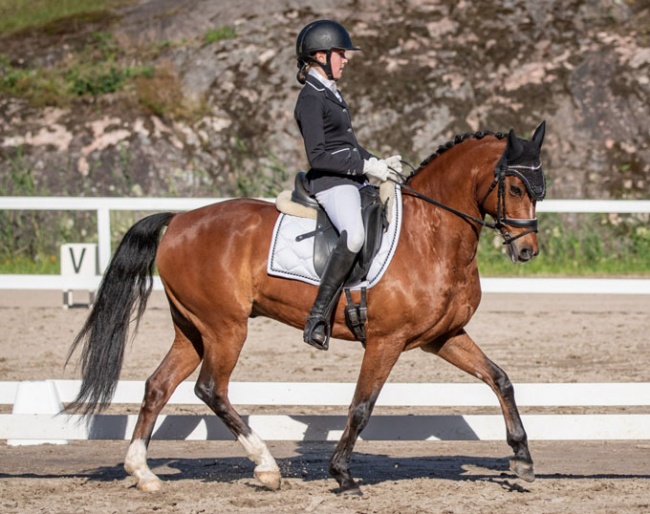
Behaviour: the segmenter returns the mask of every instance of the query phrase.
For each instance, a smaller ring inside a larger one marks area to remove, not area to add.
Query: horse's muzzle
[[[516,237],[507,242],[507,253],[513,263],[522,262],[527,262],[531,260],[539,254],[539,248],[536,238],[531,238],[534,240],[530,242],[530,238],[524,239]],[[520,235],[526,235],[531,233],[532,231],[524,233]]]

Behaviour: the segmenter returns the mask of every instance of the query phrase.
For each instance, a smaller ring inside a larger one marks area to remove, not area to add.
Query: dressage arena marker
[[[68,244],[62,244],[60,250],[60,256],[61,278],[67,282],[62,286],[63,294],[63,308],[69,308],[74,306],[73,291],[67,279],[79,277],[92,279],[97,276],[99,271],[97,255],[97,244],[70,243]],[[94,303],[94,298],[95,288],[88,288],[89,296],[88,305]]]
[[[117,414],[92,416],[87,424],[77,415],[57,415],[63,404],[74,400],[81,382],[77,380],[45,380],[41,381],[0,382],[0,404],[13,404],[13,414],[0,414],[0,439],[7,439],[10,445],[60,443],[70,440],[115,439],[129,439],[138,416]],[[505,430],[502,415],[374,415],[362,435],[362,440],[503,440]],[[522,418],[530,440],[650,440],[650,414],[523,414]],[[615,407],[650,406],[650,383],[515,383],[517,402],[520,407]],[[353,394],[355,383],[284,383],[240,382],[231,384],[230,393],[233,405],[330,406],[347,407]],[[496,397],[486,385],[479,383],[387,383],[376,406],[423,407],[499,407]],[[341,415],[251,415],[243,417],[259,436],[270,441],[338,441],[347,419],[342,411]],[[231,440],[232,436],[216,415],[160,415],[152,437],[161,440]],[[140,404],[144,392],[144,381],[119,381],[113,404]],[[183,382],[168,403],[190,405],[203,404],[193,393],[193,383]],[[321,394],[325,388],[328,392],[327,399]]]

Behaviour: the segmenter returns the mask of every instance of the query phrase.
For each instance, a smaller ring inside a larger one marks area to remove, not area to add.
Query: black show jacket
[[[302,135],[309,164],[311,168],[307,175],[311,195],[337,185],[348,184],[362,185],[367,179],[363,172],[363,160],[374,156],[358,144],[352,128],[351,114],[345,101],[339,101],[335,94],[314,77],[307,74],[306,82],[299,95],[295,108],[294,115]]]

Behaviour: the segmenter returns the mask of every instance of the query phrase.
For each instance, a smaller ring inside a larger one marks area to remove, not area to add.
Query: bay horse
[[[254,465],[254,476],[271,491],[281,488],[281,472],[265,443],[256,435],[235,410],[228,399],[228,383],[247,336],[247,319],[262,315],[302,329],[318,288],[311,285],[266,274],[271,235],[279,213],[273,203],[252,199],[234,199],[182,213],[156,213],[137,222],[128,230],[116,251],[100,285],[93,308],[72,345],[68,359],[80,345],[82,384],[77,399],[66,407],[66,412],[80,412],[87,416],[105,409],[111,401],[119,376],[132,315],[136,321],[142,314],[151,291],[153,270],[156,265],[170,306],[175,336],[169,352],[146,382],[144,398],[123,466],[136,478],[138,490],[158,490],[163,482],[147,467],[147,450],[158,415],[178,385],[201,365],[194,393],[212,409],[242,445]],[[331,457],[328,468],[343,492],[362,494],[348,467],[356,440],[368,422],[379,393],[402,352],[418,348],[443,359],[486,383],[496,394],[504,416],[507,442],[514,452],[509,467],[521,480],[534,481],[533,462],[509,377],[481,351],[464,329],[480,303],[481,293],[476,257],[480,232],[485,224],[500,231],[509,256],[513,262],[526,262],[538,254],[536,202],[544,198],[546,185],[539,157],[546,127],[544,122],[537,127],[531,140],[519,139],[512,129],[508,134],[479,132],[459,136],[439,149],[415,170],[403,185],[403,224],[396,254],[380,282],[367,293],[366,345],[344,432]],[[334,338],[355,341],[344,320],[344,302],[339,302],[333,316],[332,333]],[[487,213],[495,222],[484,221]]]

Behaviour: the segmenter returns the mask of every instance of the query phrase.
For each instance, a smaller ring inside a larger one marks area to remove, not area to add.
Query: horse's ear
[[[511,161],[515,159],[520,156],[523,151],[523,146],[521,142],[516,135],[514,129],[511,129],[508,134],[506,150],[507,159]]]
[[[541,148],[544,139],[545,131],[545,119],[537,128],[534,133],[532,138],[532,142],[536,144],[538,148]]]

